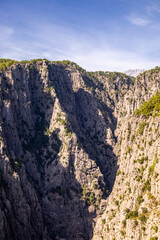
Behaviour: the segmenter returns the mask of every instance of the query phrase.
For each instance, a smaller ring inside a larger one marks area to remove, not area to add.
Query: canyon
[[[0,76],[0,200],[0,239],[5,240],[83,240],[97,240],[102,239],[107,240],[136,239],[156,240],[160,234],[160,148],[160,69],[157,67],[139,74],[136,78],[117,72],[87,72],[76,64],[68,61],[56,62],[38,59],[39,60],[16,62],[1,71]]]

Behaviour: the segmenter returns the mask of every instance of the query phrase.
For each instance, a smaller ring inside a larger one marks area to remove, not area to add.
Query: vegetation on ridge
[[[0,72],[3,72],[4,71],[9,67],[14,64],[18,63],[18,61],[9,59],[0,59]]]
[[[25,64],[28,63],[32,64],[38,62],[36,61],[41,61],[45,59],[38,59],[26,60],[20,61],[9,59],[2,59],[4,58],[0,59],[0,72],[3,72],[4,71],[9,67],[17,63]]]
[[[20,61],[9,59],[0,59],[0,72],[6,71],[5,70],[9,67],[17,63],[24,64],[35,64],[36,62],[46,60],[47,62],[55,64],[59,64],[70,67],[74,67],[78,70],[83,74],[84,74],[89,78],[93,78],[96,82],[98,79],[96,78],[100,76],[102,77],[106,77],[110,80],[109,81],[113,83],[117,78],[118,77],[122,80],[124,80],[124,76],[125,77],[129,78],[128,77],[126,74],[119,72],[99,71],[93,72],[89,72],[84,69],[75,63],[68,60],[58,61],[50,61],[44,58],[45,59],[37,58],[39,59],[24,60]],[[134,77],[129,77],[133,82],[134,82]]]
[[[138,110],[137,108],[135,111],[135,115],[138,116],[142,115],[146,117],[150,116],[151,114],[154,117],[159,115],[160,113],[160,92],[157,92],[154,96],[149,99],[149,101],[144,101],[142,105],[141,105]]]
[[[15,63],[26,64],[34,64],[39,61],[43,61],[44,60],[50,63],[57,64],[62,64],[62,65],[71,67],[75,66],[77,69],[78,70],[84,73],[87,71],[85,70],[79,66],[75,63],[67,60],[61,61],[50,61],[44,58],[45,59],[37,58],[39,59],[24,60],[20,61],[9,59],[0,59],[0,72],[2,72],[6,70],[6,69],[12,65],[17,64]]]

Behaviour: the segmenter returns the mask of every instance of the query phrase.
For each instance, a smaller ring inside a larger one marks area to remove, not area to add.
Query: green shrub
[[[148,222],[147,221],[147,219],[146,215],[142,214],[139,216],[139,220],[144,223]]]
[[[138,226],[138,222],[139,221],[135,220],[134,221],[135,226]]]
[[[141,164],[143,164],[145,160],[146,162],[148,159],[147,155],[146,157],[142,157],[141,159],[138,159],[138,162]]]
[[[142,189],[143,192],[148,191],[146,190],[150,191],[151,189],[150,179],[147,179],[147,180],[144,185]]]
[[[47,61],[46,59],[36,59],[28,60],[18,61],[10,59],[0,59],[0,72],[3,72],[4,71],[9,67],[17,63],[24,64],[22,65],[26,64],[31,64],[29,69],[35,69],[35,68],[32,64],[33,64],[34,64],[38,61],[46,60]]]
[[[109,232],[110,228],[109,230],[109,225],[107,223],[107,232]]]
[[[127,227],[126,226],[126,220],[123,220],[122,223],[123,224],[123,228]]]
[[[117,200],[116,199],[115,203],[118,207],[119,205],[119,201]]]
[[[149,99],[149,101],[146,101],[139,107],[140,108],[135,110],[135,115],[138,116],[142,115],[147,117],[151,115],[156,116],[160,114],[160,92],[157,92],[154,96]]]
[[[127,147],[126,153],[128,153],[132,152],[132,148],[131,147]]]
[[[131,211],[129,210],[126,215],[126,219],[134,219],[138,217],[138,211],[137,210]]]
[[[126,231],[121,230],[120,233],[123,235],[121,236],[125,236],[126,232]]]
[[[141,195],[140,194],[137,198],[137,199],[138,204],[142,204],[140,203],[144,202],[143,196]]]
[[[147,143],[151,146],[152,144],[155,140],[153,139]]]
[[[131,138],[131,142],[134,142],[135,138],[135,135],[132,135]]]
[[[96,189],[97,188],[97,184],[94,182],[92,186],[93,189]]]
[[[117,176],[121,174],[121,173],[120,169],[119,169],[116,174]]]
[[[148,211],[147,208],[142,208],[143,215],[144,213],[145,215]]]
[[[9,67],[14,64],[18,63],[19,62],[14,60],[8,59],[0,59],[0,72],[3,72],[4,71]]]
[[[92,205],[95,203],[95,196],[94,192],[91,192],[89,198],[89,204]]]
[[[102,224],[105,224],[106,223],[106,219],[102,219]]]
[[[152,225],[152,228],[157,234],[158,230],[158,226],[154,225],[153,227]]]
[[[153,172],[155,168],[156,160],[154,158],[152,165],[149,169],[149,173],[152,173]]]
[[[144,120],[143,123],[142,121],[139,125],[138,131],[137,129],[137,134],[143,135],[144,129],[147,124]]]

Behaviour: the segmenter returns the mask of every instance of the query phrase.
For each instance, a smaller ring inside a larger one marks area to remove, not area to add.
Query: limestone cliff
[[[159,156],[160,152],[159,145],[159,116],[151,114],[146,117],[142,114],[135,115],[135,109],[156,94],[160,86],[160,76],[159,69],[146,72],[135,79],[120,73],[99,72],[88,73],[72,62],[50,62],[46,60],[39,60],[30,62],[15,63],[0,74],[0,156],[0,239],[22,239],[26,240],[37,239],[47,240],[56,239],[64,239],[68,240],[77,239],[148,239],[159,236],[159,189]]]
[[[157,68],[140,75],[135,81],[134,85],[130,89],[125,95],[124,101],[119,102],[115,109],[115,116],[117,120],[117,128],[115,133],[118,137],[117,143],[114,149],[115,154],[118,158],[118,163],[119,168],[116,175],[116,180],[111,194],[107,200],[107,206],[104,213],[97,221],[94,230],[94,239],[122,239],[141,239],[154,240],[159,239],[160,233],[160,179],[160,125],[160,119],[159,115],[160,109],[160,95],[157,93],[157,103],[159,107],[157,115],[151,111],[154,101],[155,95],[160,88],[160,69]],[[135,109],[139,108],[140,104],[151,99],[151,105],[144,104],[145,108],[141,115],[140,109],[135,115]]]

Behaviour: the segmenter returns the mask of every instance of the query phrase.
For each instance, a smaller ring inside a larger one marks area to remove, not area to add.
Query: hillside
[[[74,63],[68,61],[56,62],[51,62],[45,59],[17,62],[2,59],[0,63],[0,145],[0,239],[5,240],[30,240],[34,239],[43,240],[103,239],[127,239],[156,239],[160,234],[159,224],[160,204],[159,194],[160,186],[160,168],[159,164],[160,150],[160,132],[159,128],[160,120],[160,100],[159,96],[160,82],[160,69],[156,68],[139,75],[136,79],[121,73],[101,72],[87,72]]]

